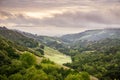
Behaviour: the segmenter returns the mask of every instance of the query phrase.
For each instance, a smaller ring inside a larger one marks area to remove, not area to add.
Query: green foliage
[[[5,75],[0,75],[0,80],[8,80],[7,76]]]
[[[47,75],[44,71],[40,70],[38,70],[34,67],[29,67],[31,68],[27,69],[26,74],[24,76],[24,80],[48,80],[48,76]]]
[[[56,64],[48,59],[44,59],[40,62],[42,63],[51,64]]]
[[[66,80],[90,80],[90,77],[88,73],[86,72],[81,72],[78,74],[79,73],[75,74],[77,73],[70,74],[64,79]]]
[[[7,40],[0,36],[0,66],[6,64],[10,64],[11,62],[11,58],[19,58],[19,56],[16,52],[15,47],[14,49],[14,44],[11,42]]]
[[[64,79],[67,80],[85,80],[83,79],[82,79],[81,75],[77,74],[78,75],[74,74],[70,74]]]
[[[40,45],[40,48],[43,49],[46,47],[44,45]]]
[[[86,72],[81,72],[80,74],[83,80],[90,80],[90,75]]]
[[[92,75],[93,75],[99,78],[99,79],[106,80],[115,79],[119,79],[120,75],[119,76],[120,62],[119,64],[120,59],[119,55],[120,51],[120,39],[106,39],[102,40],[90,42],[88,40],[86,43],[78,42],[78,44],[71,45],[71,47],[69,51],[70,54],[72,58],[72,64],[69,63],[65,64],[65,65],[70,67],[79,71],[85,71]],[[84,47],[83,45],[84,43]]]
[[[41,53],[41,55],[44,55],[44,50],[39,48],[35,50]]]
[[[15,74],[13,74],[9,76],[9,80],[22,80],[23,78],[21,74],[17,73]]]
[[[7,64],[10,64],[11,62],[10,56],[9,58],[7,54],[5,51],[0,51],[0,66]]]
[[[107,78],[112,79],[120,79],[118,78],[120,75],[119,76],[120,71],[119,73],[120,62],[119,64],[120,59],[118,55],[120,54],[119,52],[114,54],[109,54],[108,56],[108,54],[93,52],[89,53],[87,53],[77,54],[77,55],[72,58],[74,58],[74,62],[71,64],[66,64],[66,65],[71,67],[77,70],[81,71],[85,71],[91,74],[92,75],[93,75],[99,78],[104,80],[105,79],[109,79]]]
[[[41,64],[43,71],[47,73],[48,74],[50,74],[59,68],[52,64]]]
[[[29,67],[35,64],[36,64],[36,60],[35,56],[31,53],[27,52],[24,52],[20,57],[20,59],[22,62],[24,66]]]

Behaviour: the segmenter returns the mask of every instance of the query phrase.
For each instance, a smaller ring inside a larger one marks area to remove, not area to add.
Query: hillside
[[[46,47],[45,50],[45,56],[44,54],[45,57],[50,59],[52,61],[56,63],[61,65],[65,63],[71,63],[72,61],[71,62],[71,57],[64,54],[58,51],[48,47]]]
[[[80,47],[75,48],[71,54],[75,54],[72,57],[72,62],[71,64],[67,63],[69,64],[65,64],[70,67],[79,71],[86,71],[90,74],[93,75],[101,80],[108,80],[115,79],[119,79],[120,73],[119,68],[120,70],[120,63],[119,65],[120,57],[120,39],[103,39],[105,40],[100,40],[95,42],[91,42],[88,46],[81,49],[80,48]]]
[[[97,41],[102,39],[109,38],[113,39],[116,38],[120,38],[120,28],[112,28],[110,29],[104,29],[90,30],[85,31],[80,33],[74,34],[63,35],[61,38],[63,41],[72,42],[76,42],[81,40],[82,41],[86,41],[84,40],[89,41]]]
[[[33,48],[37,46],[38,46],[38,41],[37,43],[34,39],[30,38],[27,37],[16,31],[8,29],[5,27],[0,27],[0,35],[3,36],[8,39],[11,40],[20,45],[28,47]]]

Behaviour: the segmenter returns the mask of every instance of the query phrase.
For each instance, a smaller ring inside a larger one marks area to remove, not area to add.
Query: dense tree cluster
[[[79,71],[85,71],[92,75],[96,76],[97,77],[102,80],[110,80],[119,79],[120,77],[120,62],[119,64],[120,58],[120,40],[118,39],[104,39],[106,40],[96,41],[98,42],[93,42],[87,46],[85,51],[83,51],[80,53],[78,53],[73,56],[72,55],[72,59],[73,63],[71,64],[67,63],[69,64],[65,64],[68,66]]]

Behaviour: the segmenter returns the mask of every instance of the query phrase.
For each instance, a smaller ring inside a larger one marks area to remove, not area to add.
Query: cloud
[[[119,12],[120,14],[119,10],[120,12],[119,8],[117,9],[97,10],[88,12],[84,12],[80,11],[74,13],[70,12],[67,12],[63,14],[57,14],[53,16],[55,17],[51,18],[48,18],[43,20],[44,24],[47,24],[52,26],[67,27],[95,27],[96,24],[99,24],[99,26],[106,25],[120,25],[120,17]]]
[[[120,1],[118,0],[61,0],[63,1],[59,0],[0,0],[0,6],[1,8],[5,8],[9,9],[7,8],[15,9],[13,8],[20,9],[28,10],[33,9],[33,10],[48,9],[48,8],[51,9],[62,8],[76,6],[94,6],[98,5],[101,6],[105,6],[109,5],[107,6],[113,5],[120,4]]]
[[[12,17],[12,14],[8,12],[2,11],[0,11],[0,19],[7,19],[9,16],[9,18]]]
[[[15,27],[39,27],[43,29],[44,26],[46,30],[46,27],[54,28],[54,30],[60,28],[58,29],[63,30],[63,28],[67,28],[65,30],[72,28],[69,30],[75,30],[75,32],[78,28],[81,29],[90,29],[112,27],[120,27],[120,0],[61,0],[63,1],[59,0],[0,0],[0,24],[3,25],[7,25]],[[65,31],[64,32],[65,34]]]
[[[87,12],[80,9],[79,11],[79,9],[76,11],[75,12],[71,11],[67,11],[61,14],[59,13],[53,14],[53,17],[47,17],[42,19],[30,16],[29,16],[26,14],[11,14],[7,12],[3,12],[6,13],[3,15],[5,15],[9,18],[3,21],[7,22],[13,22],[17,24],[17,26],[24,26],[22,27],[29,26],[34,26],[32,27],[39,26],[49,26],[64,27],[96,27],[94,26],[99,24],[99,26],[108,25],[120,25],[120,17],[119,12],[120,14],[119,10],[120,12],[119,8],[114,9],[113,7],[113,9],[97,10],[98,9],[92,10]]]

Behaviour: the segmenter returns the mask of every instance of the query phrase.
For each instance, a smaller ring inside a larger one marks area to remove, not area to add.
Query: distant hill
[[[89,41],[96,41],[107,38],[115,39],[116,38],[120,38],[120,28],[112,28],[108,29],[103,29],[89,30],[79,33],[73,34],[64,35],[60,38],[64,41],[67,42],[74,42],[82,40],[80,41],[86,41],[84,40]]]
[[[94,42],[98,41],[102,41],[100,40],[104,41],[105,40],[106,42],[106,39],[120,39],[120,28],[111,28],[109,29],[104,29],[88,30],[80,33],[72,34],[64,35],[61,37],[57,37],[41,36],[35,35],[28,33],[24,32],[20,32],[25,36],[31,38],[33,38],[41,43],[42,43],[47,46],[52,47],[50,48],[56,49],[61,52],[65,54],[71,55],[71,51],[72,53],[71,49],[79,50],[78,52],[84,51],[89,45],[93,45],[94,44],[95,46]]]
[[[72,42],[73,43],[81,41],[96,41],[103,40],[107,38],[114,39],[120,39],[120,28],[110,28],[106,29],[102,29],[88,30],[85,31],[80,33],[70,34],[64,35],[61,37],[51,37],[47,36],[35,35],[30,33],[18,31],[16,31],[14,32],[21,33],[24,37],[28,37],[36,40],[42,43],[46,43],[45,44],[52,42],[65,43],[71,43]]]
[[[62,43],[61,39],[58,37],[53,37],[40,35],[28,33],[26,32],[17,31],[19,32],[25,36],[31,38],[32,38],[44,44],[50,43],[51,42],[55,42]]]

